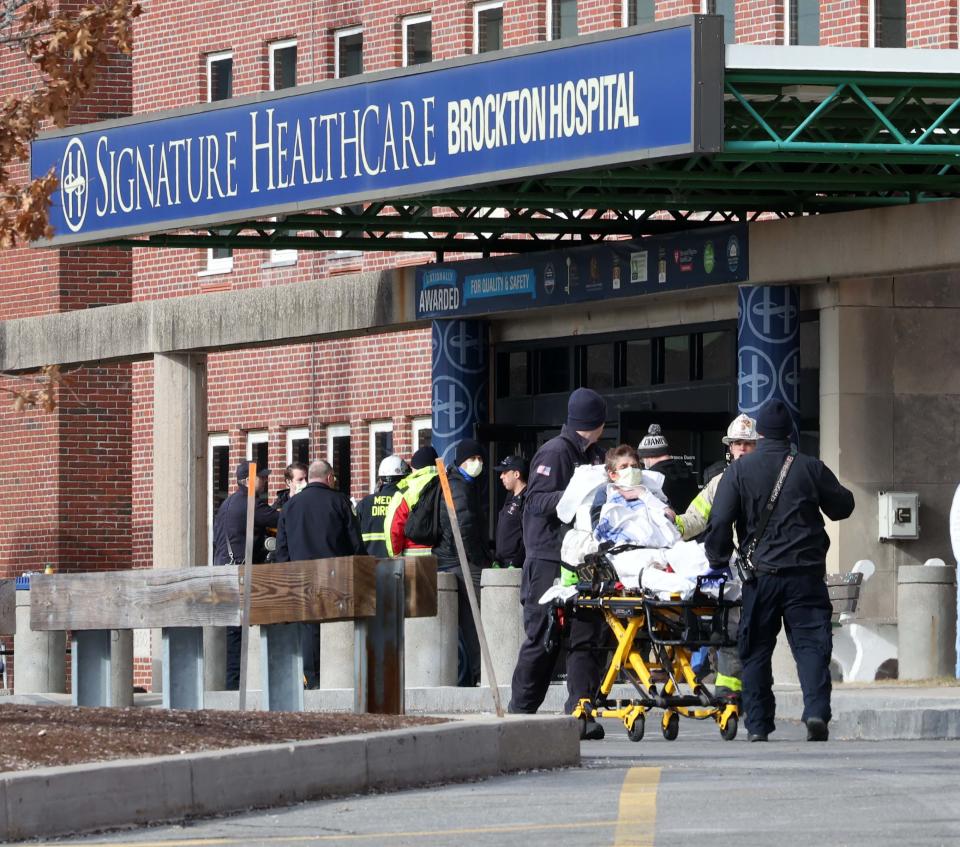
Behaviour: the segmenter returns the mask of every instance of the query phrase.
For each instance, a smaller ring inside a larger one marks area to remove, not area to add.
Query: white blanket
[[[634,544],[639,546],[659,548],[672,546],[679,541],[681,536],[674,523],[666,514],[664,504],[652,493],[642,488],[632,490],[635,499],[627,499],[614,488],[601,510],[599,522],[595,530],[595,536],[601,541],[609,541],[615,544]]]

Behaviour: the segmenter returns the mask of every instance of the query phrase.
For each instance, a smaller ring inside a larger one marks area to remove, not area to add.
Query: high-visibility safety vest
[[[388,558],[385,523],[388,509],[398,486],[391,483],[382,485],[374,492],[363,498],[357,505],[357,513],[360,521],[362,538],[368,555],[378,558]]]
[[[411,510],[418,501],[426,485],[437,476],[437,468],[431,465],[414,471],[397,484],[397,491],[393,496],[387,509],[384,525],[386,551],[388,557],[424,555],[432,555],[432,548],[415,544],[407,539],[403,531]]]

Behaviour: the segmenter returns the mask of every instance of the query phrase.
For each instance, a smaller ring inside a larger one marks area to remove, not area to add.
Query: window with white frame
[[[297,83],[297,41],[292,39],[275,42],[269,45],[269,87],[271,91],[276,91],[294,87]]]
[[[735,10],[736,4],[735,0],[703,0],[702,7],[703,14],[722,15],[724,19],[724,44],[735,44]]]
[[[655,0],[623,0],[622,13],[622,26],[635,26],[641,24],[651,23],[655,21]]]
[[[402,50],[403,66],[413,66],[432,62],[432,20],[429,14],[406,17],[402,21]]]
[[[208,435],[207,462],[207,512],[208,564],[213,564],[213,524],[217,512],[230,493],[230,442],[229,435],[225,433]]]
[[[785,44],[798,46],[818,46],[820,41],[820,0],[786,0],[785,21]]]
[[[546,28],[548,40],[556,40],[566,38],[576,37],[578,33],[577,14],[577,0],[548,0],[547,7],[547,24]]]
[[[207,102],[214,102],[232,98],[233,60],[233,52],[227,51],[209,54],[206,58],[207,80]],[[208,249],[206,267],[204,274],[217,274],[230,272],[233,268],[233,252],[231,248],[219,247]]]
[[[328,426],[326,431],[327,439],[326,459],[331,466],[336,477],[338,489],[349,497],[351,493],[351,440],[349,423]]]
[[[269,45],[269,87],[272,92],[297,86],[297,43],[295,38],[276,42]],[[297,249],[279,249],[270,251],[269,260],[270,265],[285,265],[294,264],[297,260]]]
[[[344,78],[363,73],[363,27],[351,27],[334,32],[334,69],[336,78]]]
[[[870,7],[872,21],[869,46],[874,47],[901,48],[906,47],[906,0],[872,0]]]
[[[269,433],[266,431],[249,431],[247,435],[246,450],[246,457],[248,461],[255,462],[259,472],[265,468],[269,468]]]
[[[412,419],[412,453],[423,447],[432,445],[432,421],[430,416],[425,416]]]
[[[495,2],[483,2],[475,4],[473,8],[473,52],[477,54],[496,51],[502,49],[503,41],[503,0],[495,0]]]
[[[369,454],[370,476],[369,490],[373,491],[376,486],[377,472],[380,462],[388,456],[393,454],[393,421],[376,421],[369,424]]]
[[[291,428],[286,431],[286,466],[296,461],[309,465],[310,461],[310,433],[308,428]]]

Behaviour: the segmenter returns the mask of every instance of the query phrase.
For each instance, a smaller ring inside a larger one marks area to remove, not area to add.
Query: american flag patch
[[[537,473],[544,476],[549,477],[551,472],[551,467],[542,464],[537,467],[536,472]]]

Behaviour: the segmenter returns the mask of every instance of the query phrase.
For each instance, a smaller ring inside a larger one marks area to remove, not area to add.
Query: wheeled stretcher
[[[729,612],[741,603],[724,599],[725,580],[698,576],[696,589],[689,599],[659,599],[638,589],[624,589],[610,558],[630,547],[620,547],[587,556],[578,569],[577,594],[552,600],[555,625],[562,627],[571,616],[601,615],[615,640],[598,692],[590,699],[582,699],[572,713],[582,721],[582,732],[589,717],[621,718],[631,741],[642,740],[648,710],[662,709],[661,728],[664,739],[673,740],[679,735],[679,717],[715,720],[725,741],[736,738],[739,720],[739,705],[726,698],[716,697],[711,687],[699,680],[691,664],[691,654],[701,647],[729,647],[736,643],[728,632]],[[619,678],[632,685],[637,695],[629,699],[611,699],[610,694]],[[706,591],[708,582],[714,587],[717,597]]]

